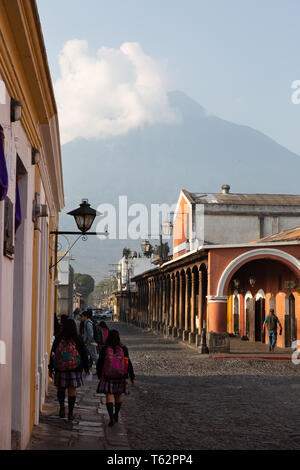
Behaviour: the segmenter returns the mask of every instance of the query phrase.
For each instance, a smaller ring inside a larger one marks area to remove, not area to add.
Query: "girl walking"
[[[74,420],[73,411],[76,400],[76,388],[80,387],[83,383],[82,376],[83,369],[88,375],[89,371],[88,353],[82,339],[78,334],[75,321],[71,319],[67,319],[64,324],[64,328],[60,335],[56,338],[53,344],[50,356],[49,370],[49,374],[52,379],[54,375],[54,384],[57,388],[57,396],[60,406],[59,417],[65,418],[65,391],[68,390],[68,420]]]
[[[110,420],[109,422],[109,426],[113,426],[115,422],[118,422],[118,417],[122,402],[122,394],[129,395],[128,381],[127,380],[129,375],[133,388],[135,386],[135,376],[132,364],[129,355],[127,347],[120,342],[119,332],[116,330],[110,330],[105,345],[101,350],[97,364],[97,374],[100,381],[97,389],[97,393],[102,393],[106,394],[106,405]],[[115,404],[115,411],[114,408],[114,402]]]

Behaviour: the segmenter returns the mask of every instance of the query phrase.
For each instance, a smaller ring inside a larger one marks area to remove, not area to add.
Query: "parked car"
[[[111,315],[110,311],[107,310],[105,311],[100,314],[101,320],[106,320],[111,319],[112,313]]]
[[[102,309],[93,309],[92,316],[93,319],[98,321],[99,320],[103,319],[102,318],[103,313]]]

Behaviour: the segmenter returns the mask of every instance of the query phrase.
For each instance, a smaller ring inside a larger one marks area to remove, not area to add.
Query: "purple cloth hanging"
[[[19,190],[18,183],[16,180],[16,193],[15,212],[15,234],[22,221],[21,204]]]
[[[0,137],[0,201],[4,200],[7,194],[8,188],[8,174],[6,165],[6,161],[4,153],[3,144],[1,136]]]

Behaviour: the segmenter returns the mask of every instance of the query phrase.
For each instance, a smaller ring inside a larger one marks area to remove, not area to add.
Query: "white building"
[[[57,278],[59,283],[58,288],[58,299],[57,312],[58,316],[65,315],[72,317],[73,310],[74,282],[74,270],[70,263],[73,257],[69,254],[65,256],[65,253],[59,252],[58,255],[58,259],[62,259],[61,260],[58,265],[57,270]]]
[[[135,282],[132,282],[131,279],[145,271],[155,268],[156,267],[152,264],[153,258],[141,257],[130,257],[126,258],[124,257],[119,261],[118,270],[118,291],[125,291],[129,290],[133,291],[137,288]]]

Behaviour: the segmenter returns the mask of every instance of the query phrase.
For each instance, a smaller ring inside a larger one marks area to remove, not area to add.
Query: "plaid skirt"
[[[82,371],[55,371],[54,380],[54,385],[57,387],[63,388],[67,388],[71,387],[73,388],[77,388],[83,385],[82,375]]]
[[[128,381],[125,377],[123,378],[114,379],[105,377],[101,377],[97,389],[97,393],[110,394],[120,394],[125,393],[123,394],[128,395],[129,393]]]

